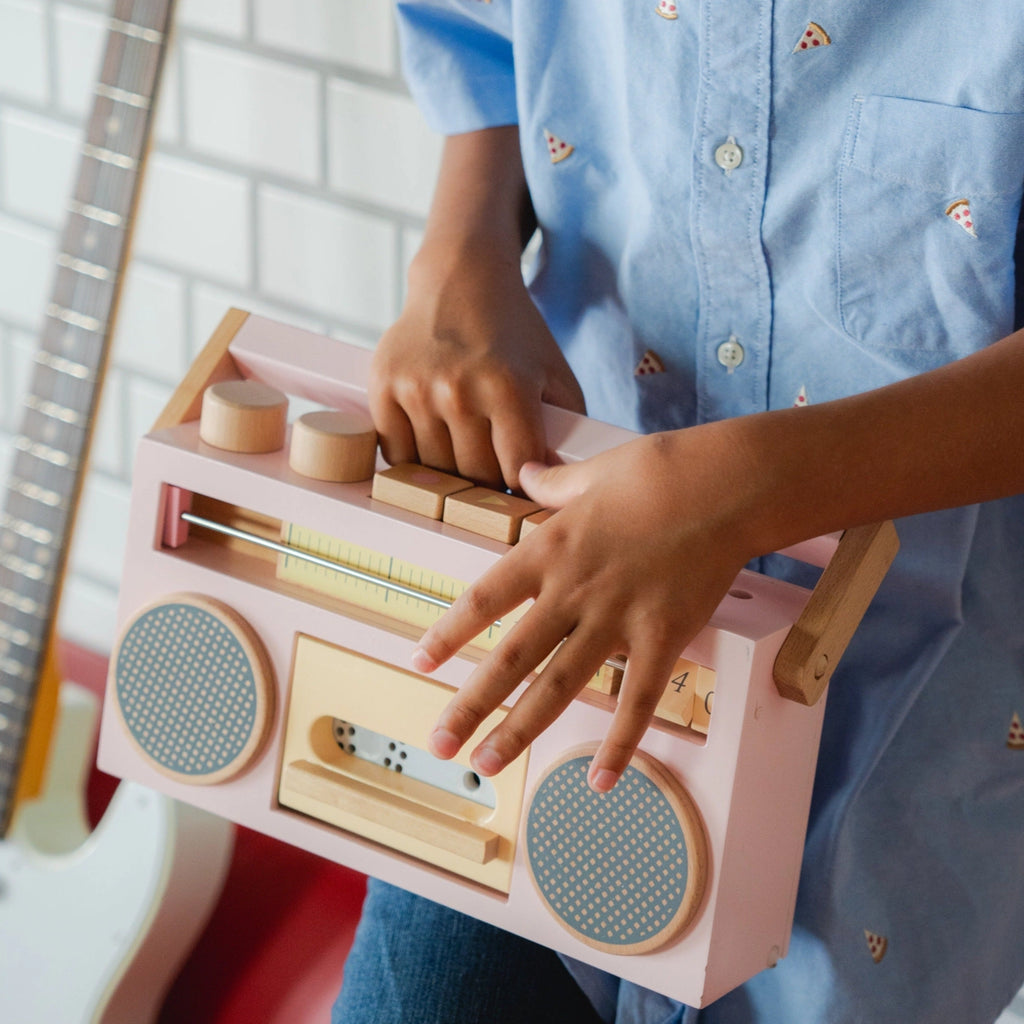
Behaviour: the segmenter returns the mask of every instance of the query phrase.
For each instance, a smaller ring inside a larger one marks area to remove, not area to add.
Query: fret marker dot
[[[85,235],[83,239],[83,244],[86,249],[93,249],[97,242],[97,237],[95,231],[89,230]]]
[[[122,124],[121,119],[116,116],[111,116],[106,123],[106,130],[109,135],[117,135],[120,131]]]

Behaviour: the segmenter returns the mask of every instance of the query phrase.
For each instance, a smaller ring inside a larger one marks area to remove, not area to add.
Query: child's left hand
[[[609,656],[625,655],[628,661],[611,726],[590,768],[589,783],[598,792],[612,788],[641,740],[681,651],[708,620],[744,563],[760,551],[744,530],[755,471],[736,451],[727,424],[711,424],[695,429],[646,436],[582,462],[565,466],[526,465],[521,472],[520,483],[534,501],[560,510],[484,574],[424,636],[412,662],[419,671],[431,672],[491,623],[530,598],[536,599],[523,618],[474,672],[440,717],[429,742],[438,757],[452,758],[480,724],[551,651],[559,648],[503,720],[472,753],[472,765],[481,775],[493,775],[514,759],[560,714]]]

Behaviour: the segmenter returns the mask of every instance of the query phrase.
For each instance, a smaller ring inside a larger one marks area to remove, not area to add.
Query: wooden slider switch
[[[686,659],[680,659],[675,665],[671,676],[655,712],[656,717],[680,725],[694,728],[706,734],[715,683],[715,672]]]
[[[377,434],[368,415],[358,411],[322,410],[304,414],[293,424],[288,463],[294,471],[309,478],[340,483],[368,480],[373,476],[376,460]]]
[[[713,709],[716,679],[715,673],[709,670],[701,668],[698,672],[696,680],[691,728],[706,735],[708,732]]]
[[[265,453],[280,450],[284,445],[286,433],[288,400],[285,394],[275,388],[254,380],[232,380],[213,384],[204,391],[200,421],[200,438],[208,444],[221,449],[242,453]]]
[[[590,690],[613,696],[618,694],[624,673],[622,669],[606,664],[601,667],[587,686]]]
[[[474,487],[449,495],[445,500],[443,516],[444,522],[496,540],[511,544],[518,540],[522,521],[527,516],[540,510],[541,506],[529,500],[481,487]]]
[[[472,483],[454,476],[416,464],[403,462],[375,474],[372,489],[372,498],[436,520],[442,519],[445,499],[450,494],[473,487]]]

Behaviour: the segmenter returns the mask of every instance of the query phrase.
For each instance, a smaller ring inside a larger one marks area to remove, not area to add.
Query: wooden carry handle
[[[899,543],[893,523],[886,522],[853,528],[844,532],[834,555],[826,567],[801,615],[791,628],[776,657],[773,674],[777,689],[783,697],[811,707],[820,699],[839,661],[898,551]]]

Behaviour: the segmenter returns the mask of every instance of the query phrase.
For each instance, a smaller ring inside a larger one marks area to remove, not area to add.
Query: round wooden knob
[[[336,482],[355,482],[373,477],[376,462],[377,434],[369,417],[365,413],[353,411],[322,410],[304,414],[293,424],[289,460],[291,468],[301,475],[320,480]]]
[[[203,441],[218,448],[241,453],[263,453],[276,451],[283,448],[286,434],[288,399],[280,390],[254,380],[236,380],[217,383],[208,387],[204,393],[200,421],[200,436]]]

